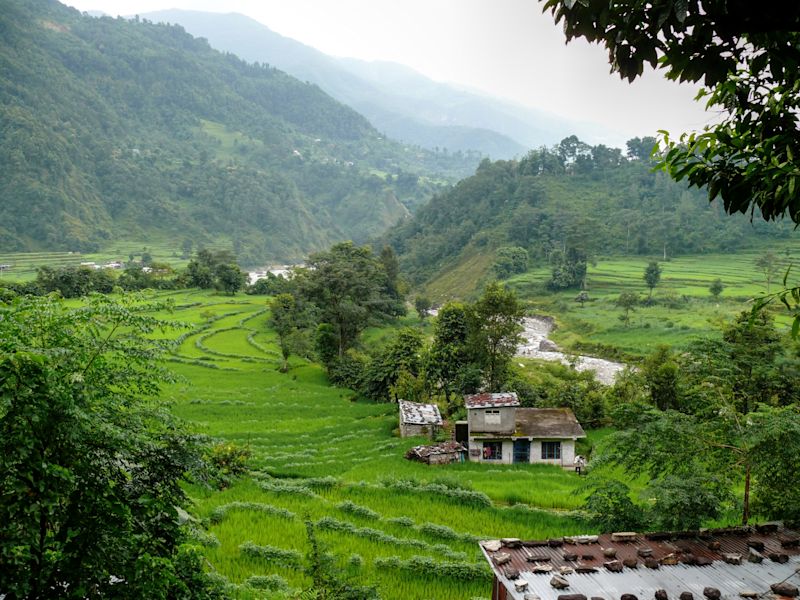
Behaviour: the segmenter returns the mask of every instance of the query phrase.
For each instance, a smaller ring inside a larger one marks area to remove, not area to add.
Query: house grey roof
[[[466,409],[486,408],[509,407],[519,406],[520,403],[515,392],[501,392],[497,393],[483,393],[464,396]]]
[[[586,435],[571,409],[567,408],[517,408],[515,416],[516,427],[515,436],[520,437],[547,438],[582,438]]]
[[[437,425],[441,426],[443,422],[438,406],[434,404],[423,404],[404,400],[399,400],[399,408],[402,422],[406,424],[419,425]]]
[[[653,598],[658,590],[665,590],[669,599],[688,591],[698,600],[712,597],[705,594],[708,588],[719,589],[721,600],[739,600],[743,592],[751,591],[760,598],[770,597],[771,585],[785,582],[792,586],[800,585],[800,539],[796,533],[776,523],[762,526],[650,534],[625,533],[525,541],[510,539],[480,542],[480,546],[496,577],[508,589],[508,600],[525,600],[535,597],[545,600],[555,600],[566,593],[617,600],[624,594],[631,594],[643,600]],[[567,586],[557,590],[552,583],[558,575]]]

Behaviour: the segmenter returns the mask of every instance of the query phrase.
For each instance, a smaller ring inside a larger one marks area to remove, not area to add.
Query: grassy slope
[[[329,387],[321,368],[296,358],[288,375],[277,372],[278,356],[273,334],[267,330],[264,298],[237,296],[233,298],[196,292],[169,293],[178,307],[170,317],[196,325],[185,335],[170,365],[184,380],[164,390],[164,397],[174,403],[176,413],[193,423],[200,432],[252,447],[255,466],[268,478],[265,491],[256,479],[247,479],[222,492],[190,488],[198,516],[209,517],[216,508],[236,502],[261,503],[290,510],[294,517],[279,516],[256,508],[229,508],[223,518],[208,528],[221,544],[205,550],[213,567],[237,584],[252,575],[279,574],[295,587],[304,583],[297,569],[242,555],[238,545],[247,542],[305,551],[304,519],[318,520],[326,516],[386,534],[322,531],[321,536],[343,561],[360,554],[363,565],[345,567],[361,581],[378,584],[383,598],[458,599],[489,596],[489,586],[486,578],[464,579],[374,566],[375,558],[425,556],[440,562],[482,563],[476,544],[466,536],[492,537],[503,536],[540,537],[586,530],[582,522],[561,511],[576,508],[582,499],[573,493],[581,483],[575,475],[553,467],[535,466],[496,467],[472,464],[431,467],[405,461],[403,453],[421,440],[396,438],[396,406],[351,402],[349,391]],[[386,485],[403,478],[467,487],[488,494],[492,505],[472,505],[434,491],[392,489]],[[334,480],[296,490],[274,483],[333,476]],[[347,500],[376,512],[376,516],[357,516],[336,506]],[[456,533],[424,527],[427,523],[448,527]],[[509,506],[520,501],[545,510]],[[241,589],[241,596],[250,598],[254,591]],[[412,520],[391,523],[400,516]],[[369,334],[379,339],[379,330]]]
[[[582,307],[574,300],[578,291],[572,290],[552,294],[545,291],[544,286],[550,275],[548,267],[540,267],[512,278],[508,282],[529,305],[529,311],[555,316],[558,326],[552,337],[565,348],[596,345],[613,346],[633,355],[647,354],[660,344],[682,347],[698,337],[718,335],[722,326],[740,312],[750,309],[752,299],[768,292],[765,277],[754,265],[755,259],[769,249],[779,258],[780,268],[772,281],[770,291],[774,292],[781,288],[782,279],[788,267],[800,252],[800,241],[782,246],[739,252],[734,254],[690,255],[659,262],[662,269],[661,281],[652,294],[656,304],[636,308],[627,327],[618,319],[622,311],[614,303],[622,292],[638,293],[643,300],[649,295],[642,276],[649,259],[642,257],[622,257],[600,258],[595,265],[589,265],[587,282],[589,301]],[[711,283],[719,277],[726,288],[715,302],[708,289]],[[789,315],[776,306],[775,316],[779,327],[790,323]],[[797,285],[792,269],[787,284]]]

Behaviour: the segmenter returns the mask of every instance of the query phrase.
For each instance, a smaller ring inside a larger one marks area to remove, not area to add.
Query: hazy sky
[[[171,8],[244,13],[279,33],[333,55],[373,60],[387,60],[407,65],[433,79],[461,85],[577,120],[591,121],[620,131],[620,139],[666,129],[673,133],[700,128],[712,118],[693,99],[696,89],[665,80],[660,72],[650,72],[632,85],[610,74],[605,49],[576,40],[566,46],[561,28],[553,23],[551,16],[541,14],[541,3],[531,0],[69,0],[65,2],[81,10],[101,10],[112,15],[129,15]]]

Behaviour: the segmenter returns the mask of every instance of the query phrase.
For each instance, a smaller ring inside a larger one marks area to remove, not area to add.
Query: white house
[[[573,469],[575,457],[575,441],[587,436],[570,408],[523,408],[514,392],[498,393],[484,393],[465,396],[465,403],[468,413],[468,443],[470,460],[497,464],[526,463],[550,464]]]

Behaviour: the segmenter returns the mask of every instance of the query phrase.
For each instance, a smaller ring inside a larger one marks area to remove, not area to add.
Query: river
[[[574,359],[574,355],[568,355],[560,351],[557,345],[548,338],[554,327],[553,320],[547,317],[526,317],[523,321],[524,330],[521,334],[525,341],[518,347],[517,356],[533,358],[551,361],[558,361],[566,365],[571,364],[570,358]],[[577,371],[594,371],[597,380],[606,385],[612,385],[618,373],[627,366],[624,364],[593,357],[583,356],[578,356],[575,365]]]

